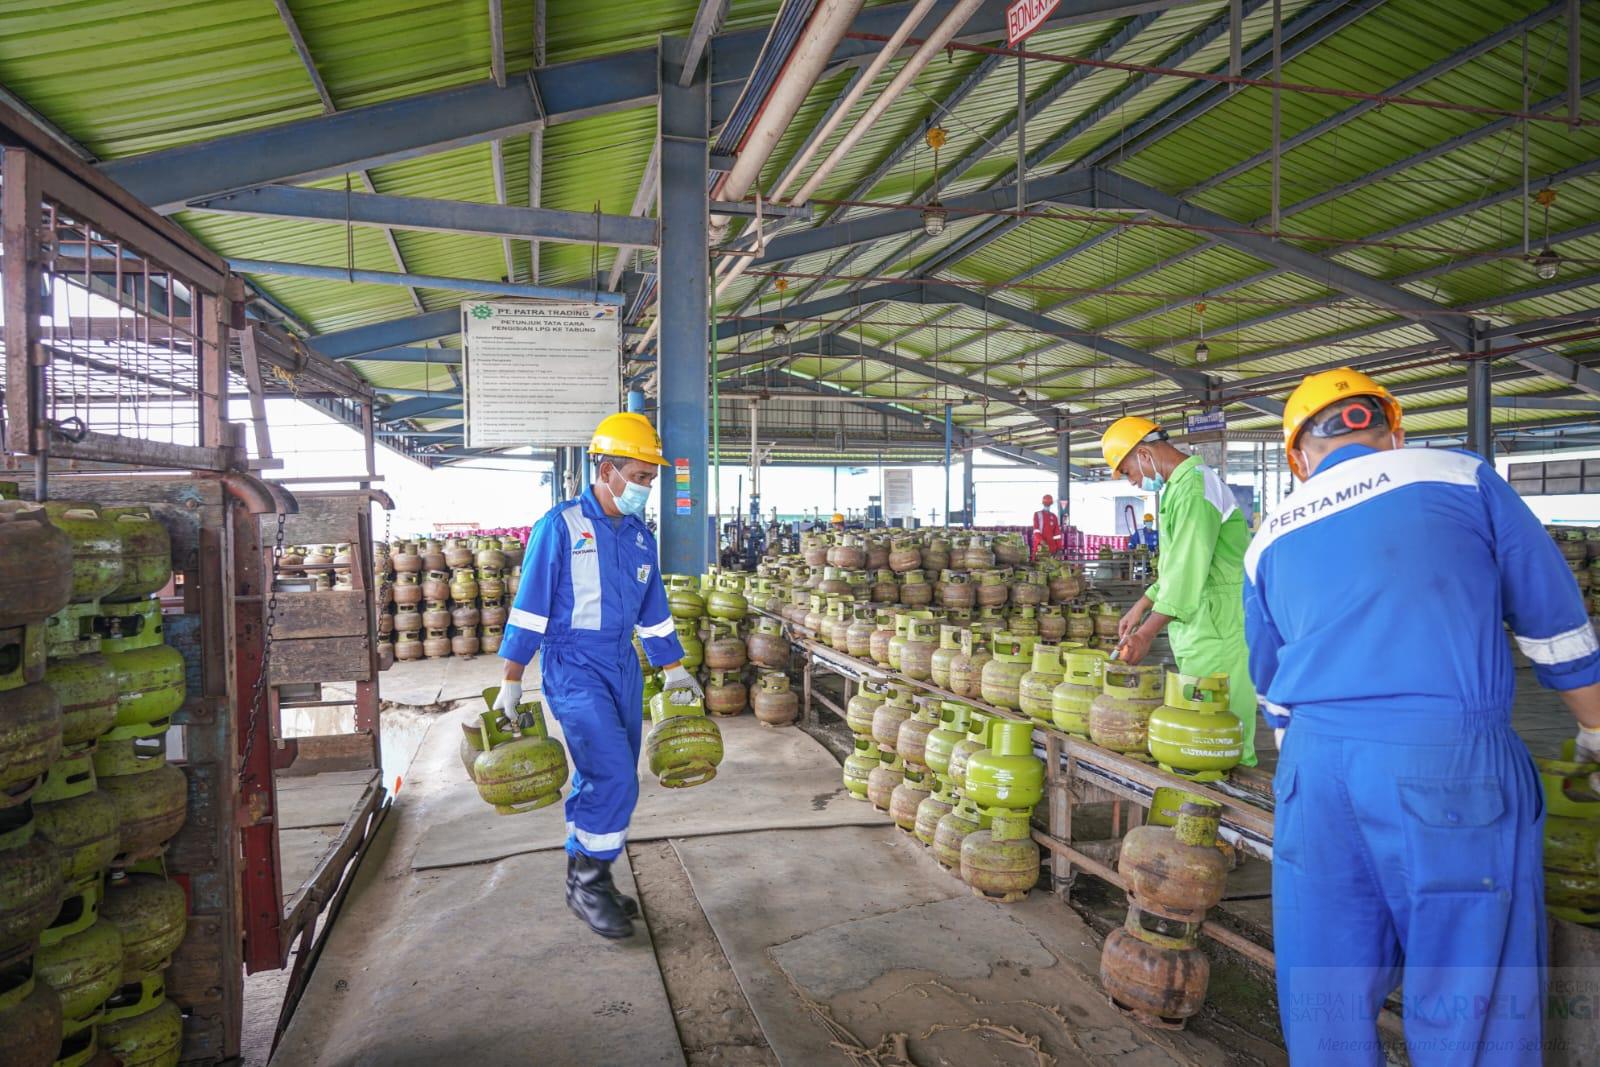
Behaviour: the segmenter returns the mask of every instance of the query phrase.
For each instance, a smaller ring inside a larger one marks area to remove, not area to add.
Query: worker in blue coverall
[[[1154,517],[1153,513],[1144,513],[1142,526],[1129,535],[1127,545],[1127,550],[1132,551],[1143,548],[1154,554],[1158,549],[1158,535],[1153,525]]]
[[[660,574],[655,539],[641,519],[659,468],[665,464],[657,432],[641,414],[625,413],[606,417],[595,431],[588,452],[598,457],[596,480],[580,497],[552,508],[533,529],[523,563],[522,578],[499,653],[506,665],[496,708],[514,720],[521,696],[524,667],[541,651],[542,697],[559,722],[575,769],[566,803],[567,904],[594,931],[610,939],[631,936],[638,903],[615,888],[610,866],[622,849],[638,795],[637,767],[641,748],[643,676],[631,642],[636,631],[651,663],[665,670],[665,691],[683,689],[703,697],[699,686],[681,663],[684,652],[676,634]]]
[[[1473,454],[1443,449],[1404,449],[1400,405],[1372,378],[1346,368],[1307,377],[1290,398],[1283,419],[1289,462],[1301,485],[1261,527],[1246,556],[1245,610],[1251,674],[1279,740],[1273,862],[1274,933],[1280,1014],[1292,1063],[1381,1064],[1376,1019],[1384,1000],[1402,981],[1405,1037],[1413,1065],[1539,1063],[1547,945],[1541,869],[1544,807],[1530,753],[1510,725],[1514,677],[1506,626],[1543,684],[1558,691],[1578,721],[1580,758],[1600,752],[1600,649],[1571,572],[1541,524],[1490,463]]]

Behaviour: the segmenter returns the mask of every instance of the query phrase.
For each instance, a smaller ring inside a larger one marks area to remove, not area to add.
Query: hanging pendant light
[[[1195,304],[1195,311],[1199,317],[1200,339],[1194,350],[1194,356],[1196,363],[1202,364],[1207,362],[1210,355],[1210,349],[1205,337],[1204,315],[1207,307],[1206,303],[1202,301]]]
[[[926,143],[932,148],[934,155],[934,173],[933,184],[934,194],[922,210],[922,222],[924,233],[931,238],[937,238],[946,231],[948,220],[948,212],[939,200],[937,195],[938,179],[938,151],[947,141],[946,130],[936,125],[929,128],[925,135]]]
[[[1557,278],[1563,259],[1553,248],[1550,241],[1550,231],[1549,214],[1550,208],[1557,198],[1556,190],[1552,187],[1547,186],[1534,195],[1534,199],[1543,209],[1545,236],[1543,249],[1529,259],[1537,279],[1548,281]]]
[[[787,344],[790,338],[790,331],[787,325],[782,322],[778,322],[773,328],[773,335],[775,342],[781,345]]]

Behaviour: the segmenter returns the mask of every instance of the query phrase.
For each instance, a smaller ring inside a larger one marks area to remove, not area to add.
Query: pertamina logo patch
[[[578,539],[573,548],[573,555],[592,553],[597,551],[593,533],[586,531],[580,534]]]

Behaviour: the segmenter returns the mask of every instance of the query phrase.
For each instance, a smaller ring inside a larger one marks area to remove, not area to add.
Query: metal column
[[[1057,432],[1057,476],[1058,484],[1056,497],[1058,515],[1061,519],[1064,535],[1066,526],[1070,520],[1070,456],[1069,433],[1064,429]]]
[[[685,89],[679,83],[689,43],[684,38],[662,37],[660,47],[659,104],[661,237],[658,357],[659,404],[657,421],[669,466],[663,474],[660,535],[662,568],[667,573],[700,574],[710,561],[707,450],[709,430],[708,273],[708,211],[709,91],[703,60]]]
[[[975,495],[973,481],[973,475],[976,447],[967,449],[963,466],[963,486],[962,495],[965,518],[965,526],[971,529],[975,520]]]
[[[1489,358],[1481,355],[1467,362],[1467,448],[1492,462],[1494,457],[1492,434],[1492,389]],[[1474,319],[1471,325],[1474,350],[1481,351],[1487,347],[1488,340],[1482,336],[1480,323]]]

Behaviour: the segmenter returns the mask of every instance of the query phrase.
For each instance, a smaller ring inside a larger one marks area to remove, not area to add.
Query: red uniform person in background
[[[1032,545],[1034,558],[1057,555],[1062,548],[1062,534],[1060,521],[1053,507],[1053,497],[1047,493],[1042,500],[1043,506],[1033,517]]]

